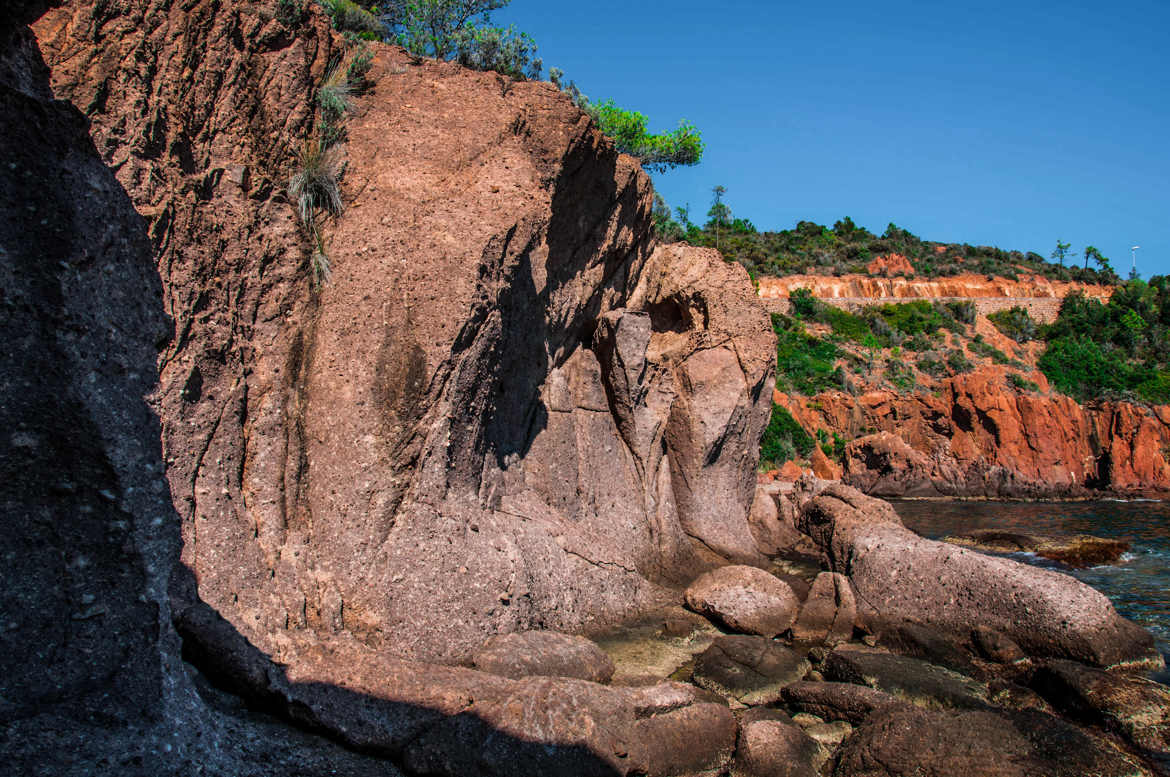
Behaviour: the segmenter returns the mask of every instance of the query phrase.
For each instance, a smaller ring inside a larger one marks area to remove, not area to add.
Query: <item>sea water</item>
[[[923,536],[935,539],[978,529],[999,529],[1024,533],[1051,535],[1087,534],[1130,542],[1130,549],[1117,563],[1081,569],[1071,569],[1032,554],[1004,554],[1021,561],[1071,575],[1104,593],[1122,615],[1138,623],[1153,633],[1158,648],[1170,665],[1170,503],[1146,501],[1111,501],[1060,503],[1031,503],[952,501],[892,501],[893,505],[907,526]],[[1156,675],[1155,679],[1170,684],[1169,670]]]

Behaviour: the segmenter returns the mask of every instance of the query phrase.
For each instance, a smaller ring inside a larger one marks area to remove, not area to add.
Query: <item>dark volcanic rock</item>
[[[1083,720],[1101,724],[1122,734],[1141,747],[1170,756],[1170,688],[1143,678],[1099,670],[1069,661],[1050,661],[1038,667],[1032,678],[1031,687],[1059,709]]]
[[[957,673],[915,658],[894,655],[880,650],[851,645],[838,647],[826,659],[823,671],[827,679],[869,686],[923,707],[981,709],[987,707],[987,695],[985,687],[974,681]]]
[[[809,669],[809,663],[790,649],[765,637],[749,636],[724,636],[716,639],[695,661],[693,681],[702,688],[733,698],[746,705],[759,705],[772,703],[780,699],[780,691],[784,686],[801,680]]]
[[[929,710],[908,706],[896,706],[876,711],[841,748],[834,777],[1042,777],[1146,777],[1151,773],[1110,745],[1052,716],[1037,712],[947,711]]]
[[[686,589],[686,603],[689,608],[717,621],[733,631],[760,635],[771,638],[788,630],[796,618],[800,603],[790,587],[784,582],[763,570],[746,566],[728,566],[713,570],[699,577]]]
[[[973,627],[983,625],[1006,634],[1030,655],[1071,658],[1100,666],[1133,662],[1160,665],[1161,659],[1153,648],[1153,637],[1137,625],[1119,616],[1105,596],[1067,575],[925,539],[904,528],[888,506],[845,486],[832,485],[805,505],[797,524],[827,553],[834,570],[848,575],[859,603],[859,620],[875,632],[894,622],[911,621],[966,639]]]
[[[497,636],[490,639],[473,655],[472,662],[476,669],[516,679],[528,676],[560,676],[605,683],[614,675],[614,663],[596,644],[582,637],[550,632],[521,632]]]

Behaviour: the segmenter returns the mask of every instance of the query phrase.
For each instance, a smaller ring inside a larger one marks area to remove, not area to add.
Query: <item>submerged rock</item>
[[[789,648],[768,638],[755,636],[724,636],[715,640],[695,661],[693,680],[698,686],[751,706],[773,703],[780,699],[782,687],[803,679],[809,668],[809,663]]]
[[[689,608],[712,619],[737,632],[774,637],[788,630],[796,619],[800,604],[792,589],[784,582],[761,569],[745,566],[725,566],[704,574],[694,581],[686,590],[685,599]]]
[[[945,537],[943,541],[977,550],[1003,553],[1020,552],[1032,553],[1074,568],[1115,563],[1129,548],[1128,542],[1097,537],[1082,534],[1063,537],[1030,534],[992,529],[983,529]]]
[[[1119,673],[1102,671],[1070,661],[1049,661],[1038,667],[1032,678],[1031,687],[1059,709],[1079,719],[1100,724],[1121,734],[1141,747],[1170,756],[1170,688],[1147,679]]]

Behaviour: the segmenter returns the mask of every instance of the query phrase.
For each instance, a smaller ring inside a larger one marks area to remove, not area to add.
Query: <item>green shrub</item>
[[[589,102],[585,108],[602,132],[614,140],[617,150],[638,158],[645,168],[663,170],[679,166],[695,165],[701,160],[704,149],[700,134],[694,126],[685,120],[681,121],[677,129],[670,132],[653,134],[648,131],[648,119],[644,114],[619,107],[611,99],[601,103]]]
[[[899,360],[890,359],[886,365],[886,377],[899,391],[906,392],[912,391],[916,385],[914,373],[910,366]]]
[[[352,0],[317,0],[331,18],[333,27],[340,31],[371,35],[376,39],[380,39],[386,34],[386,26],[375,16]]]
[[[988,319],[1002,334],[1019,343],[1025,343],[1037,338],[1038,332],[1038,326],[1026,309],[1017,306],[1006,310],[997,311],[988,315]]]
[[[977,310],[975,303],[969,300],[963,301],[948,301],[941,304],[940,309],[944,317],[962,324],[968,325],[972,325],[976,322]]]
[[[860,342],[866,335],[870,334],[871,330],[869,323],[862,317],[841,309],[825,305],[825,309],[821,315],[821,320],[830,325],[833,332],[842,337],[855,342]]]
[[[1136,389],[1138,396],[1149,402],[1157,404],[1170,404],[1170,372],[1159,372],[1137,384]]]
[[[919,370],[933,377],[938,378],[942,377],[947,374],[947,369],[945,364],[941,361],[931,356],[924,356],[917,361],[916,365]]]
[[[473,70],[497,72],[515,80],[540,79],[543,69],[543,61],[536,55],[537,47],[534,40],[525,33],[517,33],[513,25],[507,28],[466,26],[456,37],[454,61]]]
[[[1008,373],[1007,378],[1010,385],[1018,389],[1035,392],[1039,391],[1039,385],[1033,381],[1027,379],[1016,373]]]
[[[297,29],[304,23],[307,13],[307,8],[304,0],[277,0],[275,17],[280,24],[288,29]]]
[[[812,321],[820,312],[823,306],[813,295],[811,290],[807,288],[797,288],[790,291],[788,297],[792,312],[796,317]]]
[[[903,343],[904,348],[911,351],[922,352],[927,351],[932,349],[934,344],[926,335],[919,334],[910,338]]]
[[[810,454],[815,443],[813,439],[784,407],[774,403],[770,420],[761,440],[760,459],[760,468],[767,469],[776,468],[785,462],[799,457],[804,458]]]
[[[921,334],[931,334],[943,326],[944,318],[933,304],[923,300],[919,300],[914,302],[882,305],[872,309],[894,329],[910,336]]]
[[[1108,352],[1090,338],[1081,336],[1062,338],[1052,342],[1038,361],[1038,365],[1056,389],[1081,401],[1096,397],[1108,392],[1116,392],[1126,390],[1130,370],[1126,363],[1115,353]]]
[[[777,335],[777,387],[792,393],[810,396],[826,390],[841,388],[844,382],[844,373],[835,365],[840,353],[835,344],[809,334],[800,322],[784,316],[773,314],[773,328]]]
[[[946,357],[946,364],[952,373],[959,374],[969,372],[974,369],[974,365],[963,352],[956,350],[950,350]]]

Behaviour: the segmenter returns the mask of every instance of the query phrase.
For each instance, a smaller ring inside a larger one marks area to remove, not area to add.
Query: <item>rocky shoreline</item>
[[[231,775],[714,777],[721,774],[983,775],[1152,775],[1165,738],[1161,689],[1142,682],[1138,669],[1156,663],[1147,633],[1118,617],[1106,599],[1073,580],[910,534],[887,504],[845,487],[803,480],[782,500],[755,488],[754,475],[774,383],[775,343],[746,273],[712,251],[654,243],[651,181],[550,84],[511,82],[371,43],[370,88],[347,125],[345,213],[323,227],[333,262],[329,284],[312,282],[309,250],[285,191],[296,150],[315,126],[317,86],[349,44],[314,5],[291,29],[264,2],[127,0],[118,4],[21,0],[0,23],[0,192],[8,218],[0,221],[0,388],[4,590],[0,615],[0,758],[16,775]]]

